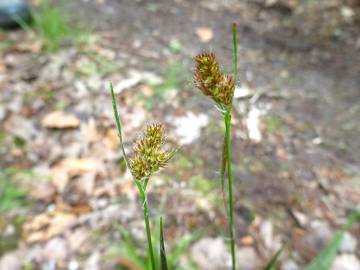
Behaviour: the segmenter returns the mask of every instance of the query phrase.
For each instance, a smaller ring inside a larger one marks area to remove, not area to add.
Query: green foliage
[[[329,244],[314,260],[306,269],[307,270],[312,270],[321,269],[325,270],[330,269],[330,267],[337,253],[337,251],[341,243],[343,237],[344,231],[339,231],[341,232],[337,232],[335,236]]]
[[[279,117],[275,116],[268,116],[266,119],[266,128],[267,132],[272,133],[276,132],[278,130],[283,126],[283,122],[282,121]]]
[[[19,18],[15,18],[23,29],[29,31],[35,31],[36,35],[41,39],[45,50],[49,52],[55,52],[59,49],[66,43],[71,43],[75,41],[79,42],[83,42],[88,37],[88,33],[80,30],[79,24],[72,23],[70,17],[60,8],[50,4],[49,0],[43,0],[39,6],[39,7],[32,11],[32,15],[33,21],[31,25],[24,21]]]
[[[0,257],[4,254],[8,252],[17,248],[22,235],[22,227],[26,219],[24,216],[20,216],[18,215],[14,216],[10,216],[0,215],[0,227],[4,228],[3,224],[12,224],[14,230],[12,234],[3,234],[2,236],[0,232]]]
[[[179,90],[184,83],[187,79],[187,74],[185,66],[181,63],[175,62],[169,64],[165,69],[163,76],[164,77],[164,81],[160,83],[155,83],[150,85],[153,90],[152,96],[148,97],[144,97],[145,105],[146,109],[151,110],[156,104],[156,102],[165,100],[166,96],[172,91]]]
[[[151,269],[150,260],[148,253],[142,253],[143,247],[124,227],[118,226],[118,230],[120,234],[122,240],[120,244],[114,248],[114,255],[126,258],[126,259],[131,261],[132,265],[136,266],[140,270],[146,270]],[[179,265],[180,257],[185,254],[192,242],[198,238],[198,234],[194,234],[190,235],[184,236],[175,241],[173,246],[170,246],[169,250],[166,254],[167,264],[168,269],[176,270],[196,270],[198,269],[195,265],[183,267]],[[157,222],[155,228],[154,238],[154,242],[158,243],[162,242],[161,239],[161,226],[160,222]],[[161,262],[161,250],[158,251],[155,256],[157,265],[156,269],[167,269],[167,268],[160,268]],[[126,270],[126,268],[121,267],[117,270]]]
[[[6,133],[4,131],[0,130],[0,146],[5,143],[6,137]]]
[[[6,169],[8,170],[4,170],[0,171],[0,213],[17,207],[23,206],[25,201],[25,194],[23,191],[19,190],[18,186],[16,184],[16,177],[18,176],[14,170]]]
[[[29,104],[33,102],[37,99],[40,99],[47,102],[51,102],[51,101],[55,100],[56,96],[55,92],[53,89],[46,87],[41,87],[38,89],[35,90],[37,91],[28,92],[23,95],[23,101],[25,104]]]
[[[38,9],[33,12],[34,25],[33,25],[36,32],[42,40],[47,51],[52,52],[56,51],[63,45],[65,41],[74,38],[74,32],[70,24],[69,18],[63,11],[58,8],[51,5],[48,0],[44,0],[41,4]]]
[[[156,263],[159,262],[155,258],[152,240],[149,217],[149,210],[146,189],[151,175],[167,165],[167,163],[172,157],[175,154],[176,150],[170,151],[166,151],[161,149],[165,141],[165,135],[163,125],[157,124],[149,125],[147,128],[143,138],[137,140],[133,147],[135,153],[133,157],[129,159],[124,149],[121,124],[114,91],[112,83],[110,83],[110,87],[112,99],[112,103],[113,111],[122,153],[127,166],[131,173],[134,181],[138,189],[142,205],[148,245],[149,266],[151,265],[152,270],[157,270]]]
[[[77,66],[77,70],[80,75],[88,77],[96,75],[104,76],[110,73],[112,73],[120,70],[121,66],[119,64],[115,63],[107,58],[92,51],[88,52],[85,54],[89,57],[90,61]]]
[[[181,85],[186,79],[186,70],[183,64],[176,62],[175,63],[171,63],[166,67],[164,75],[164,82],[157,84],[153,85],[155,93],[159,95],[159,96],[163,96],[167,91],[171,90],[178,89]]]
[[[169,163],[170,170],[172,174],[172,177],[170,177],[170,181],[172,181],[173,177],[186,180],[192,177],[193,172],[192,168],[197,168],[200,172],[204,164],[203,160],[199,158],[194,156],[190,156],[184,152],[183,153],[180,149],[174,157],[173,162]]]
[[[175,158],[176,167],[179,167],[186,170],[187,169],[191,169],[194,165],[190,158],[185,156],[186,155],[179,154],[178,153],[177,158]]]
[[[139,269],[146,269],[146,266],[147,258],[144,258],[144,255],[139,253],[139,250],[135,243],[135,242],[130,233],[124,228],[120,226],[119,225],[118,229],[122,239],[122,243],[114,250],[115,255],[124,257],[130,260],[132,264],[136,266]],[[124,268],[120,267],[119,270],[120,270]]]
[[[194,189],[200,192],[204,195],[206,195],[214,189],[216,184],[212,181],[209,179],[204,178],[201,176],[192,176],[190,180],[190,186]]]
[[[189,264],[185,269],[185,267],[177,266],[179,265],[180,257],[186,253],[192,242],[199,238],[199,234],[197,233],[192,233],[192,234],[184,236],[176,240],[176,244],[171,247],[168,258],[168,264],[170,269],[179,270],[197,270],[198,268],[194,263],[190,262],[190,266]]]
[[[121,228],[119,230],[123,241],[116,251],[117,254],[131,262],[136,268],[144,270],[154,269],[168,270],[166,269],[180,270],[184,269],[179,265],[179,259],[189,246],[194,238],[192,236],[177,240],[174,246],[170,247],[168,254],[165,253],[165,248],[162,221],[155,228],[155,232],[153,236],[154,241],[159,244],[159,250],[153,254],[151,231],[150,229],[148,205],[146,194],[146,189],[150,174],[146,173],[134,178],[140,194],[144,215],[149,253],[142,253],[142,246],[135,241],[129,232]],[[224,101],[216,96],[217,106],[224,119],[225,133],[223,147],[221,173],[222,187],[225,205],[228,215],[229,246],[231,252],[232,270],[236,270],[235,241],[235,228],[234,205],[233,187],[232,164],[231,154],[232,148],[231,140],[232,92],[230,97],[228,89],[226,89]],[[351,215],[347,222],[325,249],[319,255],[305,270],[328,270],[330,267],[340,245],[345,231],[349,229],[356,222],[360,219],[360,209],[358,209],[355,214]],[[179,65],[175,64],[167,69],[166,80],[160,84],[153,85],[154,95],[157,99],[163,99],[170,90],[177,89],[182,81],[182,72]],[[121,148],[126,165],[131,170],[132,166],[129,166],[129,161],[125,152],[122,139],[121,125],[112,84],[110,85],[115,122],[119,136]],[[199,176],[195,176],[190,179],[190,185],[205,196],[213,190],[214,186],[212,182]],[[201,91],[208,96],[215,90],[219,90],[217,84],[211,89],[207,89],[214,76],[211,76],[210,71],[218,69],[213,65],[208,68],[209,73],[199,79],[200,83],[198,85]],[[237,80],[237,45],[237,30],[235,24],[233,30],[234,54],[234,84],[229,82],[232,91]],[[267,126],[268,132],[273,132],[279,129],[284,124],[279,117],[269,117],[267,120]],[[276,252],[264,270],[276,270],[278,260],[283,248]],[[190,168],[192,164],[188,159],[184,158],[178,160],[179,167]],[[148,149],[142,146],[147,144],[146,139],[135,148],[135,152],[146,153]],[[212,54],[208,55],[199,55],[205,64],[210,61],[213,56]],[[200,65],[198,68],[199,71],[198,78],[205,69]],[[225,172],[227,177],[227,187],[228,189],[225,195]],[[156,158],[144,158],[145,161],[149,160],[154,161],[159,160]],[[197,267],[192,265],[185,268],[186,269],[197,269]],[[220,79],[222,75],[217,74]]]
[[[336,255],[343,238],[345,232],[351,228],[355,223],[360,221],[360,207],[358,207],[355,212],[351,215],[349,217],[347,220],[346,224],[343,226],[341,230],[337,232],[326,248],[315,258],[309,266],[307,266],[305,270],[326,270],[330,269],[332,263]]]
[[[284,246],[280,248],[274,255],[269,262],[265,267],[264,270],[276,270],[276,267],[279,257],[281,254],[283,250]]]
[[[26,146],[26,140],[19,136],[14,136],[13,141],[15,146],[19,148],[20,149],[24,149]]]
[[[160,260],[161,270],[168,270],[166,254],[164,239],[163,227],[162,216],[160,219]]]
[[[355,223],[360,221],[360,207],[358,207],[353,214],[349,216],[345,225],[341,229],[341,230],[336,233],[334,237],[329,243],[311,263],[311,264],[306,267],[305,270],[329,270],[340,246],[345,232],[351,228]],[[284,247],[282,247],[273,257],[264,269],[265,270],[275,270],[278,259]]]

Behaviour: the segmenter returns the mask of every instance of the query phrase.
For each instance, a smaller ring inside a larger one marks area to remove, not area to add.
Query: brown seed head
[[[145,133],[142,138],[136,141],[134,145],[134,156],[129,160],[132,173],[137,180],[147,177],[156,172],[161,168],[165,167],[173,155],[175,151],[166,151],[161,149],[165,141],[165,136],[164,127],[160,124],[154,124],[148,126]]]
[[[215,57],[214,53],[206,52],[198,55],[194,58],[195,63],[194,76],[194,82],[195,86],[201,90],[204,95],[209,96],[217,103],[224,105],[230,105],[232,102],[233,93],[235,88],[235,84],[233,79],[231,75],[224,75],[221,71],[218,63]]]

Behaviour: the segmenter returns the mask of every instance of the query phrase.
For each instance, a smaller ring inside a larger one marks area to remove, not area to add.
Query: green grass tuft
[[[48,52],[53,53],[60,49],[62,46],[76,42],[82,43],[88,39],[89,33],[80,29],[81,28],[79,24],[74,24],[68,14],[63,10],[55,5],[51,4],[49,0],[43,0],[37,8],[31,11],[32,19],[33,19],[31,24],[18,18],[15,18],[23,29],[27,31],[34,32],[41,40],[43,44],[43,48]]]
[[[8,210],[23,206],[25,203],[25,194],[24,192],[20,190],[15,181],[17,176],[15,171],[8,169],[0,171],[0,213],[2,213]]]
[[[113,249],[113,255],[117,257],[123,258],[127,258],[131,263],[133,265],[137,267],[137,269],[146,270],[151,269],[149,262],[149,256],[147,253],[143,253],[143,248],[141,248],[141,244],[131,235],[128,230],[123,227],[119,225],[117,227],[122,241]],[[167,265],[168,269],[177,270],[199,270],[194,264],[185,267],[180,265],[180,258],[184,255],[186,255],[188,250],[190,246],[195,240],[199,238],[199,233],[194,233],[194,234],[182,236],[182,237],[173,242],[173,245],[169,246],[170,250],[167,250],[166,255]],[[158,222],[156,222],[154,237],[154,242],[160,243],[161,239],[161,231],[160,233],[161,224]],[[156,258],[157,268],[155,269],[160,269],[160,259],[157,255],[161,253],[156,253]],[[117,270],[124,270],[128,268],[121,267]]]
[[[310,265],[305,268],[305,270],[326,270],[330,269],[330,268],[339,248],[341,244],[344,235],[346,231],[350,229],[353,225],[360,221],[360,207],[358,207],[353,214],[348,217],[346,224],[342,227],[340,231],[338,231],[334,237],[323,251],[314,259]]]
[[[73,38],[74,32],[71,26],[69,17],[61,10],[59,8],[52,6],[47,0],[42,2],[39,8],[33,12],[34,25],[33,25],[36,32],[42,40],[46,50],[50,52],[56,51],[68,40]]]

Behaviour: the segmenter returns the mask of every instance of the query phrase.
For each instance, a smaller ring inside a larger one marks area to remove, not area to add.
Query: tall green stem
[[[235,270],[236,267],[235,248],[234,215],[234,211],[233,206],[234,205],[233,198],[233,178],[232,173],[231,150],[231,112],[229,109],[225,114],[225,125],[226,131],[225,135],[226,141],[226,150],[227,164],[228,186],[228,205],[229,225],[230,241],[230,245],[232,261],[232,269]]]
[[[231,156],[231,120],[232,104],[227,107],[224,117],[226,131],[225,134],[226,160],[228,180],[228,210],[229,224],[230,244],[232,264],[232,270],[236,269],[235,244],[234,216],[234,210],[233,187],[232,165]],[[237,28],[236,24],[233,24],[232,32],[233,34],[233,53],[234,77],[235,87],[237,82],[238,64],[238,53],[237,46],[238,48],[237,39]],[[223,177],[223,171],[222,174]]]
[[[149,217],[148,204],[145,190],[144,189],[141,184],[142,183],[137,183],[137,185],[139,189],[141,199],[143,208],[144,219],[146,228],[146,232],[148,245],[148,251],[151,263],[152,269],[152,270],[156,270],[155,261],[154,252],[152,244],[152,240],[151,235]]]
[[[237,26],[234,22],[232,30],[233,36],[233,57],[234,73],[234,77],[235,87],[237,82],[238,68],[238,47],[237,30]]]
[[[149,177],[145,177],[144,179],[135,179],[135,182],[138,188],[140,194],[143,210],[148,245],[148,250],[152,268],[152,270],[156,270],[156,267],[154,253],[151,236],[149,217],[148,203],[147,201],[146,190],[149,179]],[[110,81],[110,87],[112,99],[112,103],[115,121],[116,127],[118,132],[118,136],[120,141],[121,150],[127,167],[131,172],[131,170],[129,159],[125,151],[123,143],[122,133],[122,129],[116,101],[113,85]]]

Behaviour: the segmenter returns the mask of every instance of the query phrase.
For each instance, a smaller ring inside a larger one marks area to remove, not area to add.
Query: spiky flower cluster
[[[204,95],[209,96],[217,103],[223,105],[227,106],[231,104],[235,87],[234,81],[232,75],[223,74],[220,69],[219,65],[215,57],[214,53],[209,52],[205,52],[196,56],[194,59],[195,61],[194,80],[195,86],[201,90]]]
[[[148,177],[152,174],[156,172],[161,168],[166,166],[168,162],[174,154],[174,151],[166,151],[161,149],[165,141],[165,133],[163,125],[159,124],[153,124],[148,126],[145,133],[134,145],[134,156],[129,160],[132,173],[137,180],[143,179]]]

